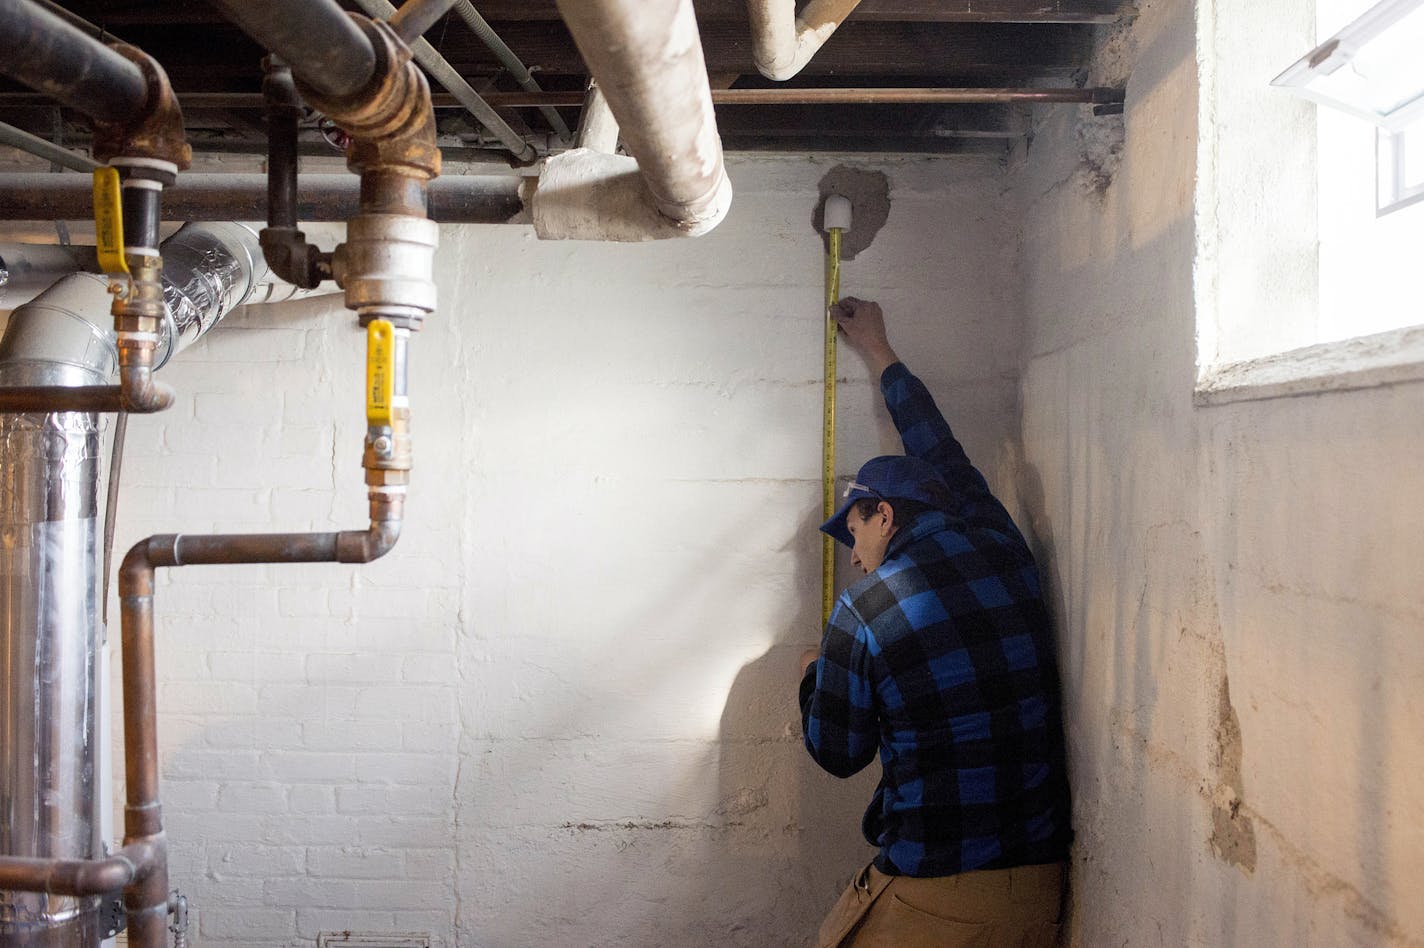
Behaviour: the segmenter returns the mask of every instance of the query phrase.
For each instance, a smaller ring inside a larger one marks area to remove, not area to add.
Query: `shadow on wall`
[[[799,659],[803,650],[820,643],[820,511],[813,508],[803,519],[789,546],[795,553],[798,610],[764,655],[742,668],[730,689],[721,722],[720,796],[723,801],[736,801],[746,808],[734,817],[746,832],[771,842],[762,852],[775,853],[774,864],[755,867],[759,875],[774,882],[774,891],[727,909],[734,924],[765,935],[748,943],[770,947],[808,945],[842,889],[875,853],[860,834],[861,818],[879,777],[878,761],[848,781],[837,779],[819,768],[804,748],[799,703]],[[765,737],[775,725],[779,721],[777,737]]]
[[[458,942],[512,946],[546,944],[590,946],[659,945],[771,948],[806,945],[857,860],[859,809],[869,797],[817,772],[800,745],[795,656],[817,640],[819,551],[812,510],[780,550],[787,572],[769,579],[775,589],[791,589],[755,661],[727,669],[705,740],[677,734],[677,721],[700,699],[697,686],[718,674],[707,662],[738,653],[725,645],[699,652],[689,632],[700,627],[717,633],[707,618],[737,614],[726,598],[742,565],[717,556],[683,582],[668,582],[662,592],[639,597],[629,615],[599,616],[599,628],[658,634],[621,643],[615,680],[580,665],[582,654],[562,648],[557,693],[536,679],[501,713],[518,715],[521,734],[547,735],[526,752],[506,741],[475,738],[467,719],[456,798],[461,868]],[[732,551],[749,526],[739,520],[698,541],[698,549]],[[610,583],[626,579],[628,561],[595,562]],[[538,788],[540,807],[509,797],[509,787]],[[675,504],[661,511],[670,525],[686,521]]]

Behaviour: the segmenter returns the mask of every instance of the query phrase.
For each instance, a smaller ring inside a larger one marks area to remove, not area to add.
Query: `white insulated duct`
[[[751,24],[754,60],[761,74],[773,80],[784,81],[797,75],[857,6],[861,0],[809,0],[798,17],[795,0],[748,0],[748,11]]]
[[[730,206],[732,191],[724,166],[698,30],[691,0],[559,0],[558,7],[583,57],[617,121],[630,158],[578,148],[547,160],[537,181],[526,182],[522,195],[540,238],[633,241],[701,235],[718,225]]]

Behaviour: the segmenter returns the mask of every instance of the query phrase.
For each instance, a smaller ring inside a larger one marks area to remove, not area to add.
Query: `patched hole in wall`
[[[813,212],[812,225],[821,236],[829,254],[829,238],[823,226],[825,198],[833,194],[843,196],[851,202],[852,214],[852,227],[842,235],[841,260],[846,261],[854,259],[859,252],[867,248],[887,221],[890,209],[889,180],[883,172],[858,169],[842,165],[834,168],[821,179],[818,185],[820,197]]]
[[[1085,191],[1103,196],[1111,185],[1121,163],[1125,139],[1125,119],[1123,114],[1093,115],[1089,113],[1082,118],[1077,127],[1077,136],[1080,152],[1078,171],[1079,180]]]
[[[431,936],[427,933],[380,933],[345,931],[338,932],[320,932],[317,940],[318,948],[377,948],[431,948]]]

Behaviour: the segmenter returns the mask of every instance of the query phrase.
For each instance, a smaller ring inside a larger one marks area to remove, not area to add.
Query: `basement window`
[[[1424,379],[1424,297],[1416,277],[1424,235],[1424,62],[1416,51],[1424,46],[1424,0],[1317,0],[1313,14],[1288,0],[1240,1],[1200,14],[1216,28],[1204,52],[1201,161],[1205,164],[1198,191],[1198,401],[1208,403],[1365,387]],[[1229,30],[1244,30],[1250,41],[1233,37]]]

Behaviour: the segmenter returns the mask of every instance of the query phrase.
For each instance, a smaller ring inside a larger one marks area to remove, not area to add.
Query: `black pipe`
[[[370,81],[375,71],[376,57],[372,44],[355,21],[348,16],[334,0],[214,0],[224,13],[262,46],[291,64],[303,82],[324,95],[339,98],[349,96],[363,89]]]
[[[140,248],[157,251],[159,234],[161,189],[146,187],[147,181],[132,179],[125,182],[121,193],[125,248]]]
[[[330,260],[306,240],[304,234],[297,226],[298,127],[302,112],[301,100],[296,90],[291,70],[280,57],[273,55],[264,60],[263,92],[267,107],[268,137],[267,216],[268,226],[260,232],[260,244],[269,268],[283,280],[306,289],[313,289],[330,276]]]
[[[172,221],[197,221],[264,220],[267,213],[267,177],[259,174],[185,174],[174,185],[164,189],[163,216]],[[56,221],[92,219],[92,182],[83,176],[40,173],[0,174],[0,220]],[[429,218],[442,223],[508,223],[524,209],[518,192],[522,178],[512,175],[466,175],[433,180],[428,188]],[[302,175],[296,209],[298,221],[315,222],[346,221],[360,210],[360,179],[350,174]]]
[[[148,84],[140,67],[52,13],[23,0],[0,0],[0,72],[86,115],[112,123],[124,123],[140,115],[148,96]]]

